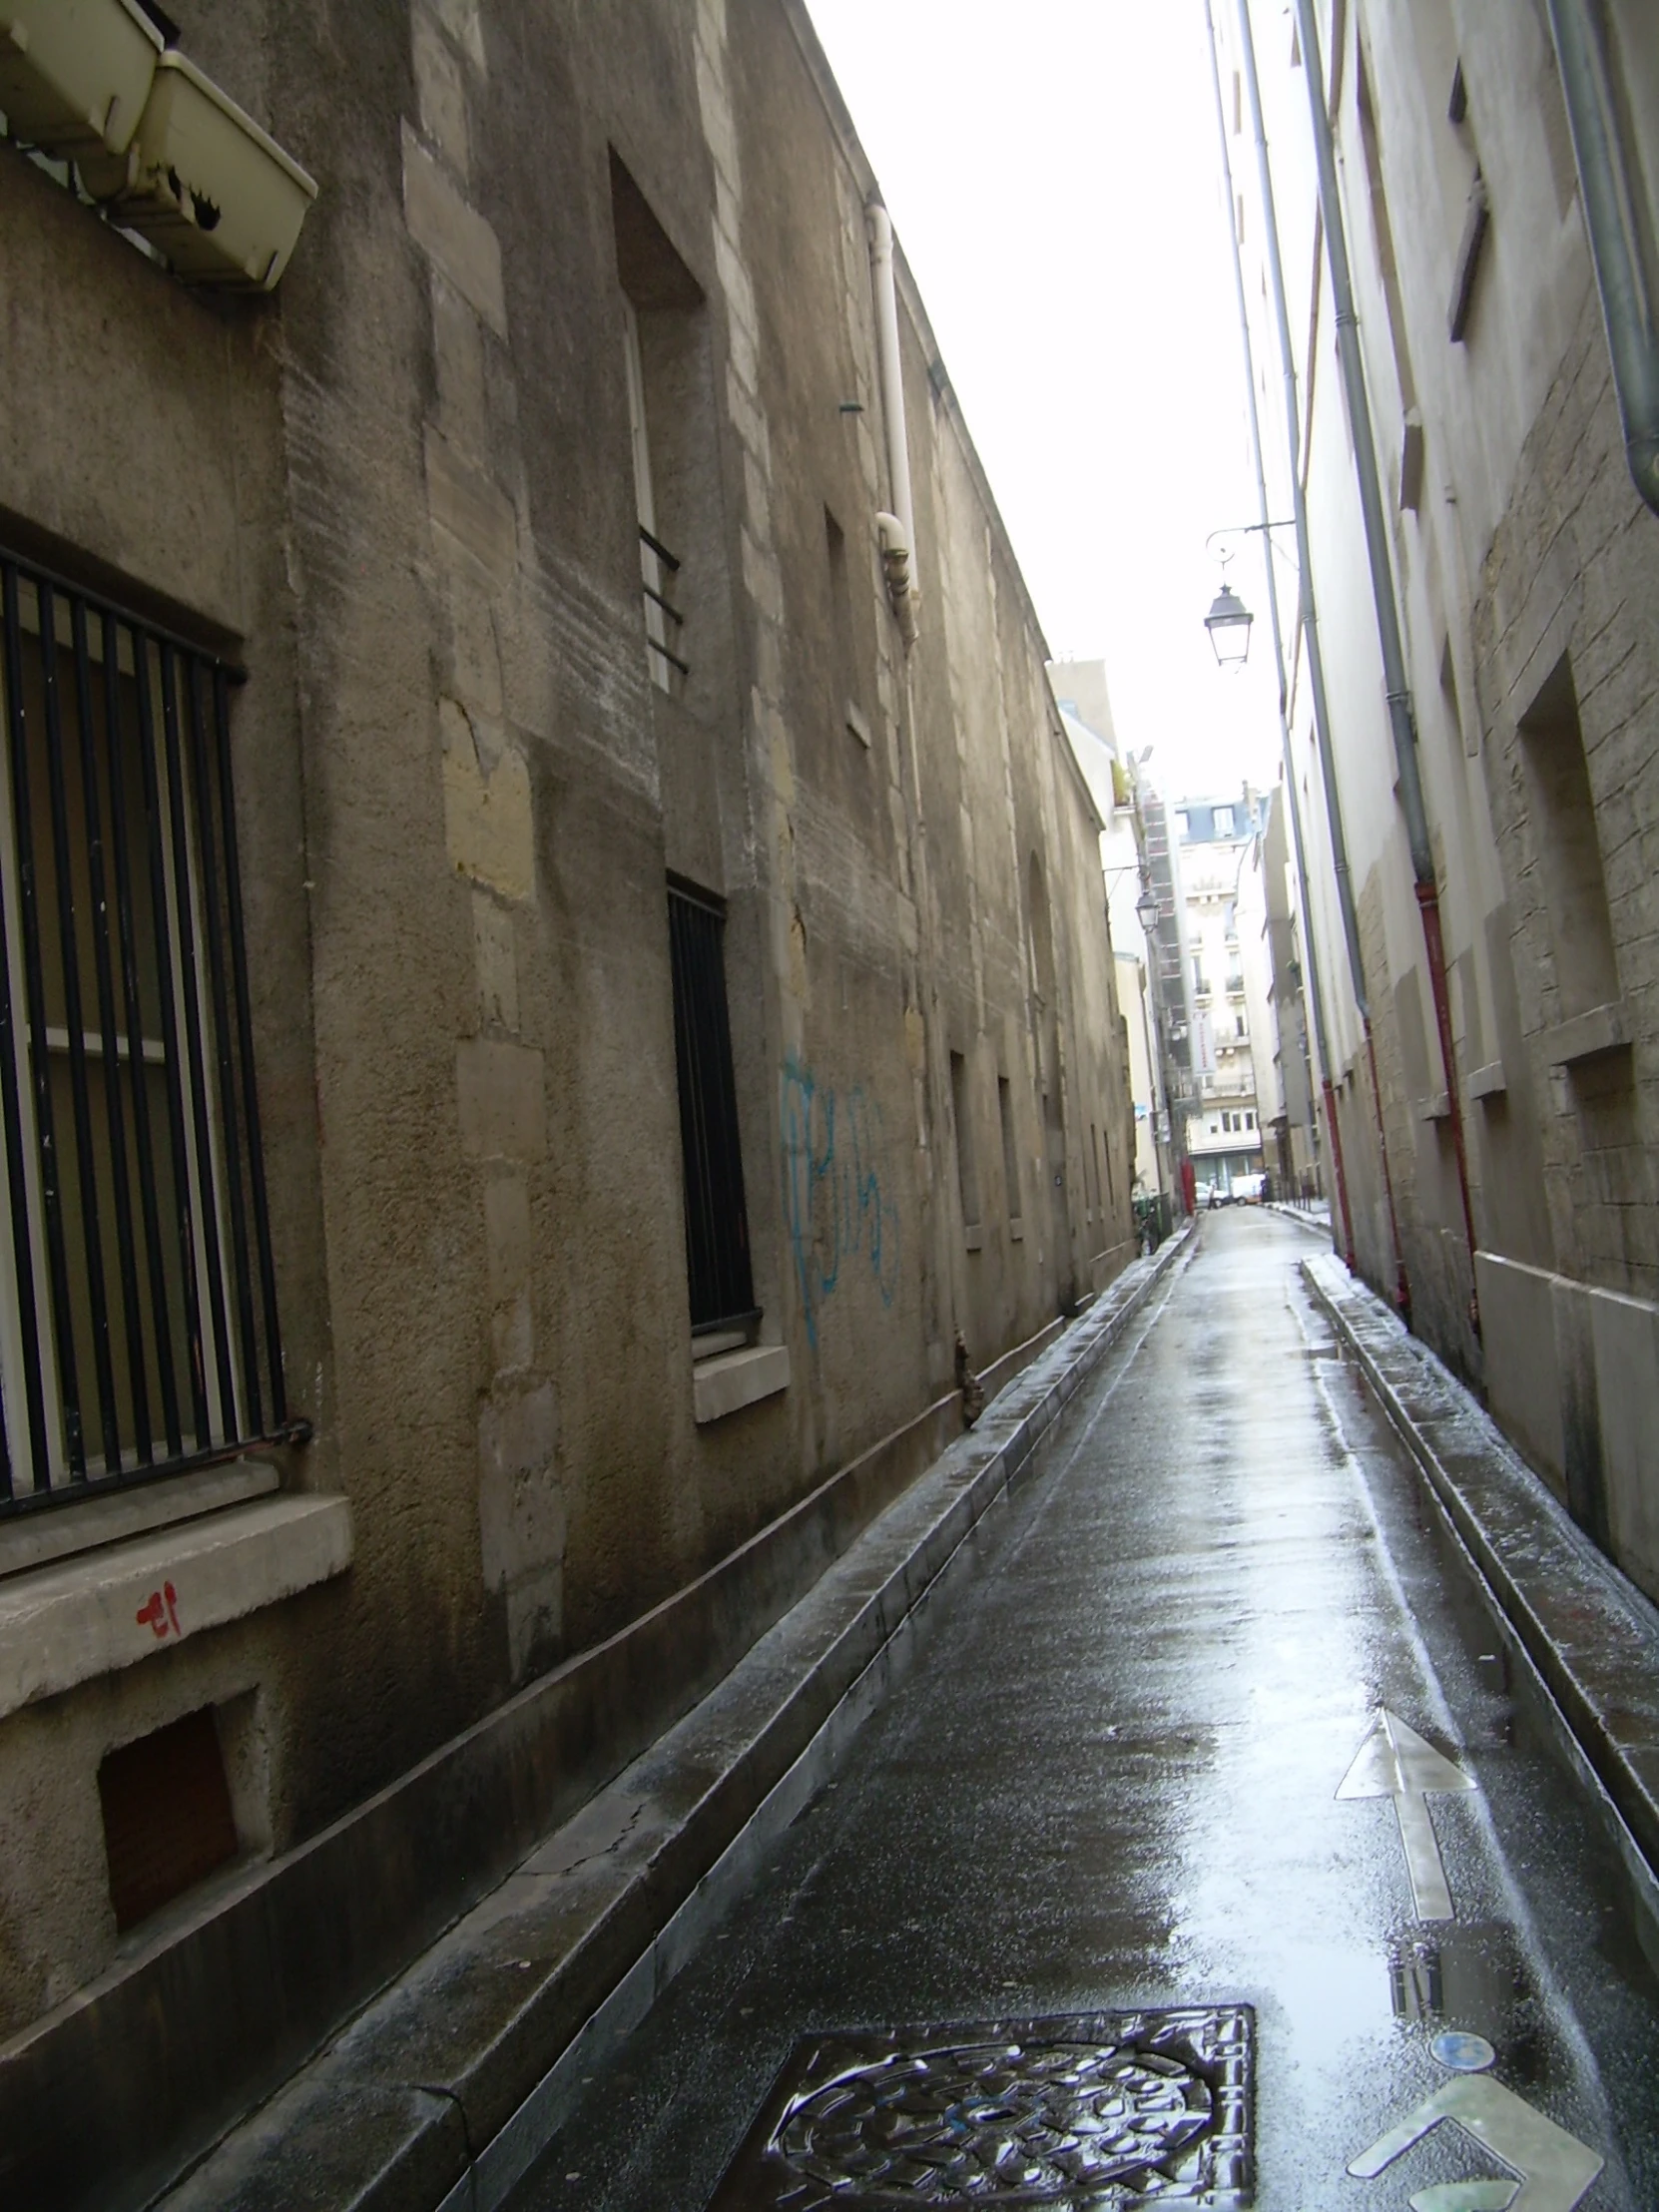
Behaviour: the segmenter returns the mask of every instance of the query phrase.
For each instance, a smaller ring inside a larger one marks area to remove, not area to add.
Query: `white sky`
[[[1119,738],[1134,752],[1153,745],[1152,775],[1170,797],[1274,781],[1280,746],[1258,535],[1233,565],[1233,581],[1257,616],[1249,670],[1240,678],[1218,671],[1202,621],[1219,579],[1205,536],[1259,513],[1248,449],[1233,286],[1201,0],[807,0],[926,302],[952,384],[995,493],[1054,655],[1106,660]]]

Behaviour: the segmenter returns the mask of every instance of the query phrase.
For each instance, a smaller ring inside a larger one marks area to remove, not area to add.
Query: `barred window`
[[[257,1093],[231,778],[229,666],[156,626],[0,551],[0,722],[8,761],[0,785],[0,1141],[5,1181],[0,1217],[0,1513],[57,1503],[232,1454],[246,1443],[305,1433],[286,1418]]]
[[[668,891],[691,1316],[694,1338],[752,1328],[761,1315],[755,1310],[723,954],[724,913],[717,899],[677,884]]]

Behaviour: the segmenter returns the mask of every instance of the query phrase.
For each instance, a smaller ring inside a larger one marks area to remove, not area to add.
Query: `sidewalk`
[[[1079,2015],[1107,2004],[1246,1998],[1259,2018],[1262,2208],[1370,2204],[1342,2164],[1397,2102],[1439,2079],[1424,2050],[1439,2014],[1530,2057],[1515,2083],[1610,2161],[1596,2204],[1645,2206],[1659,2150],[1617,2145],[1620,2112],[1659,2069],[1659,2016],[1634,1936],[1613,1939],[1606,1885],[1570,1843],[1591,1816],[1538,1803],[1539,1769],[1477,1682],[1453,1719],[1421,1640],[1402,1634],[1380,1553],[1446,1615],[1456,1602],[1403,1546],[1428,1553],[1412,1482],[1375,1412],[1340,1401],[1338,1451],[1322,1440],[1338,1368],[1304,1292],[1300,1338],[1264,1291],[1299,1276],[1344,1341],[1494,1591],[1492,1605],[1572,1717],[1582,1767],[1637,1890],[1654,1891],[1638,1847],[1659,1851],[1659,1616],[1595,1553],[1444,1371],[1346,1270],[1252,1209],[1225,1213],[1121,1277],[845,1554],[708,1699],[554,1835],[166,2200],[167,2212],[468,2212],[700,2208],[802,2025]],[[1334,1792],[1367,1725],[1358,1678],[1444,1744],[1463,1736],[1482,1797],[1433,1803],[1460,1916],[1401,1953],[1421,1985],[1420,2034],[1403,2039],[1385,1995],[1397,1946],[1397,1838]],[[1507,1794],[1545,1902],[1518,1919],[1484,1808]],[[1533,1953],[1571,1923],[1588,1930],[1589,1965]],[[1608,1940],[1627,1961],[1616,1998],[1596,1993]],[[1595,2058],[1559,1992],[1585,1983]],[[1320,2141],[1331,2156],[1316,2197],[1296,2178]],[[1356,1514],[1354,1484],[1377,1491],[1382,1521]],[[823,1898],[817,1871],[838,1849],[842,1871]]]
[[[1303,1272],[1310,1241],[1288,1223],[1252,1207],[1222,1210],[1158,1307],[1061,1419],[1040,1471],[981,1525],[970,1571],[918,1631],[915,1660],[623,2046],[583,2063],[558,2126],[507,2212],[878,2212],[883,2205],[1247,2204],[1257,2212],[1388,2212],[1409,2202],[1492,2206],[1515,2195],[1585,2212],[1650,2212],[1659,2201],[1659,1949],[1597,1809],[1564,1764],[1526,1673],[1507,1669],[1471,1571]],[[1449,2111],[1477,2119],[1476,2136],[1434,2122]]]
[[[1279,1201],[1266,1201],[1266,1210],[1292,1221],[1330,1243],[1332,1235],[1331,1211],[1329,1202],[1320,1200],[1303,1207]]]
[[[1049,1427],[1194,1245],[1189,1233],[1133,1265],[991,1402],[977,1424],[896,1500],[699,1706],[553,1835],[163,2200],[168,2212],[486,2212],[502,2203],[555,2127],[577,2077],[650,2009],[711,1923],[743,1888],[759,1856],[818,1787],[843,1744],[903,1671],[907,1627],[963,1556],[981,1516],[1029,1470]]]
[[[1333,1255],[1304,1259],[1303,1273],[1362,1367],[1390,1421],[1426,1478],[1489,1591],[1498,1620],[1545,1684],[1584,1765],[1607,1798],[1649,1882],[1659,1867],[1659,1611],[1590,1540],[1467,1392],[1381,1301]]]

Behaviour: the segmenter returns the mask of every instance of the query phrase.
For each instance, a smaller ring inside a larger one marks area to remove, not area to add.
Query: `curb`
[[[1382,1302],[1333,1255],[1302,1260],[1302,1272],[1316,1299],[1357,1359],[1390,1422],[1414,1459],[1476,1568],[1499,1620],[1543,1684],[1564,1726],[1570,1752],[1607,1807],[1633,1873],[1650,1896],[1659,1870],[1659,1611],[1588,1538],[1472,1397]]]
[[[975,1426],[920,1475],[697,1707],[571,1818],[160,2202],[174,2212],[494,2212],[556,2132],[585,2071],[643,2017],[715,1920],[740,1896],[761,1856],[808,1800],[910,1663],[910,1628],[923,1605],[969,1560],[977,1521],[1030,1470],[1045,1433],[1168,1276],[1197,1246],[1190,1226],[1129,1268],[991,1402]]]
[[[1316,1236],[1329,1246],[1334,1244],[1333,1224],[1329,1216],[1322,1218],[1305,1213],[1299,1209],[1271,1201],[1265,1202],[1264,1210],[1290,1221],[1307,1232]]]

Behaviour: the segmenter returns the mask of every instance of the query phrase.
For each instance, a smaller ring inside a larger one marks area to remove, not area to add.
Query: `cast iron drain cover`
[[[1044,2206],[1063,2212],[1131,2212],[1134,2207],[1239,2207],[1251,2202],[1253,2014],[1246,2005],[1119,2012],[809,2039],[798,2046],[710,2206],[710,2212],[877,2212],[877,2208]]]

